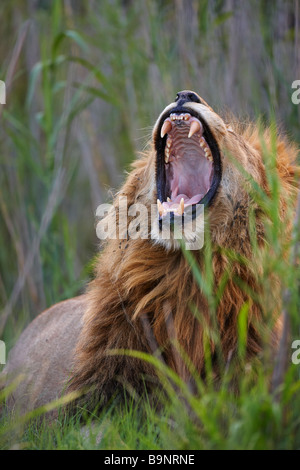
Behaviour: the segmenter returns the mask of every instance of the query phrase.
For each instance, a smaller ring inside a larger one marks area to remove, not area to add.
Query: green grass
[[[19,420],[14,421],[3,419],[0,428],[0,436],[1,448],[40,449],[72,449],[169,450],[222,449],[298,449],[300,440],[299,417],[299,381],[294,380],[295,371],[290,371],[282,387],[282,399],[278,404],[269,392],[268,385],[263,370],[254,386],[249,387],[245,378],[241,380],[242,390],[238,397],[223,386],[218,392],[205,388],[202,398],[189,397],[184,401],[178,397],[174,390],[168,403],[161,411],[156,412],[145,403],[131,401],[122,407],[113,406],[99,417],[88,414],[85,426],[76,417],[71,420],[59,419],[50,425],[45,422],[26,424]]]
[[[224,1],[189,2],[189,7],[182,11],[181,2],[150,0],[139,2],[106,1],[77,3],[41,0],[30,12],[25,2],[2,0],[0,10],[3,27],[0,33],[0,79],[7,81],[7,104],[0,109],[0,321],[0,336],[10,349],[23,329],[40,311],[56,302],[79,294],[92,274],[92,260],[98,247],[94,227],[94,212],[98,204],[110,199],[110,188],[117,189],[137,151],[142,151],[150,137],[152,126],[161,110],[183,89],[195,89],[216,109],[227,108],[243,117],[263,115],[268,121],[275,118],[294,140],[300,141],[299,125],[300,107],[291,103],[291,89],[299,46],[292,2],[266,2],[268,9],[257,1],[242,2],[237,11],[228,11]],[[244,304],[239,317],[239,358],[245,369],[240,378],[238,397],[230,389],[231,366],[227,367],[223,382],[218,391],[198,380],[200,398],[191,396],[185,386],[173,375],[166,384],[167,371],[162,375],[169,399],[163,410],[156,412],[149,406],[133,400],[123,408],[113,405],[99,417],[88,417],[87,432],[83,432],[80,421],[61,418],[50,426],[36,424],[2,415],[0,426],[1,448],[57,449],[296,449],[300,447],[300,367],[289,362],[277,396],[269,392],[272,372],[267,338],[261,363],[255,365],[256,377],[244,360],[248,304]],[[268,246],[259,252],[253,236],[253,248],[261,258],[264,268],[260,281],[264,287],[262,301],[268,322],[274,301],[270,273],[276,274],[282,283],[282,291],[288,293],[285,307],[291,320],[291,340],[299,338],[299,267],[293,259],[288,259],[282,254],[300,241],[298,226],[292,242],[282,240],[283,227],[278,218],[278,180],[272,164],[275,156],[271,152],[268,176],[272,197],[267,197],[250,181],[252,196],[265,209]],[[209,302],[213,314],[228,278],[224,278],[217,296],[213,296],[209,243],[205,252],[205,277],[195,267],[194,273]],[[236,253],[225,253],[234,260]],[[98,444],[96,437],[100,431],[102,436]]]

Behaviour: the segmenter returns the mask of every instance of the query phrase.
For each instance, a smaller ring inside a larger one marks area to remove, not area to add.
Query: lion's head
[[[183,239],[188,242],[194,242],[203,236],[204,225],[203,214],[210,224],[212,241],[222,245],[228,243],[228,232],[238,230],[242,227],[235,227],[234,219],[240,221],[248,217],[249,193],[250,186],[246,174],[266,192],[268,188],[261,147],[271,148],[270,133],[266,130],[260,134],[260,130],[252,124],[242,125],[236,122],[225,122],[199,95],[192,91],[182,91],[177,94],[176,99],[165,108],[156,121],[152,134],[153,145],[145,166],[144,181],[138,190],[140,201],[146,204],[157,204],[157,218],[151,223],[151,238],[168,249],[181,248],[174,234],[174,225],[179,224],[182,229]],[[288,195],[292,191],[294,170],[293,164],[297,151],[282,137],[277,144],[277,153],[278,169]],[[165,238],[162,234],[164,223],[172,228]]]

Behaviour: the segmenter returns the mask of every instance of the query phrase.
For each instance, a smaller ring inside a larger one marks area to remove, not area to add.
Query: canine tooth
[[[164,211],[163,205],[162,204],[159,199],[157,199],[157,203],[159,215],[162,216],[162,215]]]
[[[168,134],[172,129],[172,125],[170,121],[166,120],[163,125],[161,129],[161,138],[163,138],[167,132]]]
[[[182,215],[184,211],[184,198],[181,198],[179,206],[177,210],[177,213],[180,215]]]
[[[201,128],[199,121],[194,121],[191,123],[190,130],[188,136],[188,138],[192,137],[195,133],[199,131]]]
[[[184,211],[184,198],[181,198],[180,205],[180,207],[183,214]]]

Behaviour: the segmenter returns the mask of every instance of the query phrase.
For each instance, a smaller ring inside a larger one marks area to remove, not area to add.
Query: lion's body
[[[95,278],[90,284],[85,298],[78,303],[66,303],[65,319],[73,313],[78,319],[85,310],[82,330],[78,327],[71,328],[61,318],[64,342],[57,341],[54,334],[55,345],[40,349],[29,343],[38,335],[40,339],[54,328],[59,314],[58,310],[54,309],[55,315],[48,325],[43,323],[43,315],[50,316],[51,310],[36,319],[34,328],[30,327],[26,336],[21,337],[21,343],[14,349],[7,371],[11,370],[22,354],[36,350],[26,360],[31,374],[40,375],[38,386],[40,392],[34,403],[39,404],[47,399],[53,399],[62,389],[62,381],[70,372],[70,359],[73,354],[72,378],[69,390],[79,390],[91,387],[93,391],[89,398],[92,406],[100,401],[104,403],[125,386],[142,394],[145,386],[144,378],[151,388],[156,379],[155,371],[147,362],[121,354],[111,355],[110,350],[129,349],[153,353],[159,347],[163,360],[185,380],[190,378],[186,365],[176,350],[174,340],[190,359],[200,375],[204,376],[203,324],[209,324],[210,313],[207,298],[202,292],[195,278],[190,264],[180,250],[167,248],[163,245],[147,239],[112,240],[108,241],[99,257]],[[250,301],[249,294],[234,281],[238,278],[255,294],[260,290],[256,274],[261,268],[259,259],[253,260],[249,232],[249,209],[255,204],[250,198],[237,167],[227,158],[223,157],[223,170],[222,181],[209,213],[210,229],[212,245],[211,264],[214,277],[214,287],[216,291],[227,272],[230,276],[216,311],[222,350],[226,361],[235,352],[237,345],[237,318],[243,306],[249,301],[247,348],[247,358],[255,357],[261,350],[261,340],[257,325],[264,321],[261,307],[258,302]],[[233,156],[265,192],[269,192],[262,155],[262,138],[254,125],[242,128],[231,123],[232,129],[225,125],[222,119],[208,107],[202,113],[214,134],[220,148]],[[145,204],[148,208],[156,200],[155,177],[155,153],[152,148],[147,155],[135,162],[133,169],[119,194],[127,197],[128,206],[137,202]],[[284,138],[277,136],[277,167],[281,180],[280,216],[284,219],[287,201],[296,195],[294,178],[297,149]],[[274,326],[269,338],[275,349],[280,332],[280,300],[277,296],[277,304],[274,310]],[[44,365],[57,347],[56,360],[63,372],[58,375],[59,383],[49,377],[51,367],[44,370]],[[255,222],[258,245],[263,245],[264,239],[263,221],[259,209],[254,207],[256,218]],[[193,253],[200,268],[204,272],[204,249]],[[225,250],[232,250],[245,259],[246,263],[230,260]],[[271,138],[269,130],[264,132],[263,140],[267,148],[271,148]],[[79,333],[79,339],[75,353],[72,353],[75,339]],[[65,348],[63,359],[59,360],[59,348]],[[17,394],[22,402],[23,389],[19,389]],[[212,341],[211,348],[214,368],[214,345]],[[196,319],[195,310],[201,315],[202,321]],[[118,213],[118,203],[116,198],[115,207]],[[274,297],[277,290],[274,283]]]
[[[17,386],[9,397],[8,405],[14,412],[22,414],[49,403],[61,397],[66,386],[67,381],[70,376],[74,360],[73,351],[82,327],[82,318],[85,306],[85,297],[82,296],[58,303],[38,316],[22,333],[16,345],[11,352],[8,363],[4,370],[7,382],[13,385],[14,381]]]

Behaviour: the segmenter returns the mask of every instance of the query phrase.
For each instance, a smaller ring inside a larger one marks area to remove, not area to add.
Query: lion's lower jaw
[[[199,250],[203,247],[204,241],[204,226],[203,219],[199,217],[198,228],[199,229],[195,230],[196,221],[184,222],[183,225],[176,229],[170,230],[166,229],[160,230],[158,219],[152,226],[150,235],[152,243],[163,246],[167,251],[180,250],[180,249],[195,250]]]

